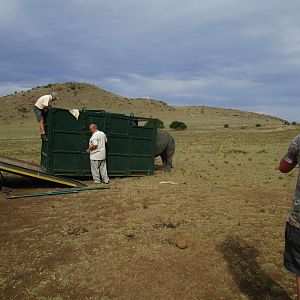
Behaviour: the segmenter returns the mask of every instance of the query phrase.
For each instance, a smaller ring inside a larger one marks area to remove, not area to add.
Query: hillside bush
[[[229,128],[229,124],[224,124],[224,128]]]
[[[261,124],[260,123],[256,124],[255,127],[258,127],[256,128],[261,127]]]
[[[298,122],[294,121],[290,124],[295,125],[297,125],[297,123]]]
[[[173,121],[170,125],[169,127],[172,129],[177,130],[184,130],[188,127],[187,126],[184,122],[177,121]]]
[[[165,128],[164,123],[164,122],[159,119],[149,119],[144,126],[145,127],[153,127],[153,123],[156,122],[157,128],[162,129],[164,129]]]

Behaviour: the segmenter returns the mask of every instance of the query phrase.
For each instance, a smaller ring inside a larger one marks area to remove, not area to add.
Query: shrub
[[[290,124],[295,125],[297,125],[297,123],[298,122],[294,121]]]
[[[229,128],[229,124],[224,124],[224,128]]]
[[[164,122],[159,119],[149,119],[144,126],[145,127],[153,127],[153,126],[156,121],[156,124],[157,128],[161,129],[165,128],[164,123]]]
[[[260,123],[256,124],[255,127],[258,127],[256,128],[261,127],[261,124]]]
[[[31,110],[26,107],[19,107],[18,110],[20,113],[26,113],[31,112],[29,111]]]
[[[177,130],[184,130],[188,127],[187,126],[184,122],[177,121],[173,121],[170,125],[169,127],[172,129]]]
[[[287,121],[284,121],[285,126],[286,125],[290,125],[291,124]]]

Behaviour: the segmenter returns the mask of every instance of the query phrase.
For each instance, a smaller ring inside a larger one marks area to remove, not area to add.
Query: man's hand
[[[87,152],[89,153],[90,152],[90,148],[87,148],[86,151]]]
[[[93,144],[91,145],[90,146],[87,150],[90,150],[87,152],[90,152],[96,149],[97,147],[98,146]]]
[[[280,161],[279,168],[280,172],[285,173],[287,173],[294,169],[294,168],[296,165],[297,164],[290,163],[283,159]]]

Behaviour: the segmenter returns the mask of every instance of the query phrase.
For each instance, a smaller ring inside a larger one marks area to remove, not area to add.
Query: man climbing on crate
[[[106,148],[107,138],[104,132],[98,130],[96,124],[92,124],[88,127],[92,133],[92,135],[89,141],[89,147],[85,150],[90,153],[91,172],[93,177],[94,183],[101,183],[101,179],[105,184],[109,184],[109,178],[107,174],[106,159]]]
[[[51,105],[56,99],[57,101],[57,93],[55,92],[53,92],[49,95],[45,95],[40,97],[36,102],[34,106],[34,111],[36,118],[39,123],[40,132],[42,140],[48,141],[45,133],[45,131],[44,112],[51,107]]]

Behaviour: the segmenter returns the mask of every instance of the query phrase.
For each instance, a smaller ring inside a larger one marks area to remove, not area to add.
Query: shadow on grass
[[[219,246],[219,250],[222,254],[228,265],[229,272],[237,284],[240,290],[243,294],[247,295],[249,299],[255,300],[260,299],[280,299],[282,300],[291,299],[285,290],[263,271],[256,261],[259,252],[253,247],[249,245],[243,240],[235,236],[230,236]]]

